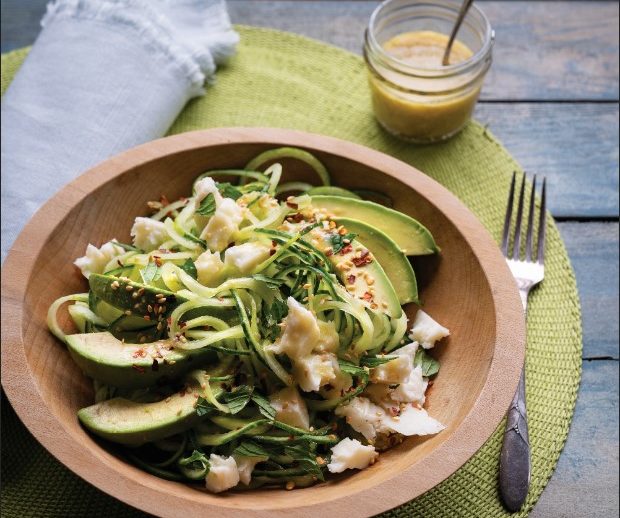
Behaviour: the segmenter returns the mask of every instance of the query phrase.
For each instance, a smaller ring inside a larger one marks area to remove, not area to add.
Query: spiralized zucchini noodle
[[[95,403],[78,414],[86,429],[124,447],[127,459],[154,475],[177,481],[204,481],[210,491],[267,486],[303,487],[325,480],[326,474],[371,466],[380,451],[401,441],[404,436],[437,433],[443,426],[428,415],[423,407],[427,387],[439,364],[424,352],[448,331],[419,311],[411,338],[407,337],[408,321],[389,279],[388,265],[380,265],[373,253],[326,209],[312,201],[315,194],[360,200],[360,195],[330,184],[330,174],[317,157],[299,148],[268,149],[251,160],[245,169],[210,170],[197,177],[187,199],[149,201],[150,217],[138,217],[131,231],[132,245],[112,240],[98,248],[92,244],[76,263],[89,282],[88,292],[58,298],[48,310],[48,325],[52,333],[67,344],[72,357],[94,382]],[[318,181],[283,181],[289,161],[299,161]],[[68,334],[69,321],[59,316],[65,307],[75,329]],[[373,199],[386,199],[381,193],[370,193]]]

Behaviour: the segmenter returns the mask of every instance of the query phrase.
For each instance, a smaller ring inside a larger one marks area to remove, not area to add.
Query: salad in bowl
[[[121,446],[127,459],[149,472],[170,480],[201,481],[212,492],[265,486],[304,487],[326,479],[329,474],[364,469],[378,460],[380,452],[402,441],[405,436],[437,434],[445,427],[424,410],[426,393],[440,366],[427,352],[450,332],[421,309],[409,323],[402,305],[419,302],[416,278],[408,256],[440,252],[430,232],[418,221],[391,208],[379,193],[355,192],[330,185],[329,173],[316,157],[298,148],[277,148],[262,153],[241,170],[211,170],[197,177],[188,196],[171,202],[165,198],[149,202],[150,216],[137,216],[130,231],[131,245],[114,240],[90,245],[75,263],[88,282],[88,292],[60,297],[49,308],[48,325],[52,333],[65,343],[73,360],[94,383],[95,402],[77,413],[81,424],[94,435]],[[282,160],[300,159],[315,171],[320,187],[298,182],[282,183]],[[61,328],[58,312],[65,304],[78,333],[68,334]],[[366,200],[369,195],[381,203]]]

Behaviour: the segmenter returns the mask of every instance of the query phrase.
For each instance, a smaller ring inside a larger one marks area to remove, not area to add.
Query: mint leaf
[[[263,306],[263,318],[261,324],[263,336],[273,342],[279,335],[282,329],[278,325],[288,313],[288,307],[286,303],[277,296],[269,307],[265,303]]]
[[[277,413],[274,407],[270,404],[269,400],[262,395],[256,392],[254,392],[251,397],[252,401],[257,405],[260,413],[265,417],[271,421],[275,419]]]
[[[360,366],[366,366],[372,368],[377,367],[390,361],[396,358],[396,356],[365,356],[360,359]]]
[[[199,397],[196,402],[195,408],[196,410],[196,414],[200,417],[208,415],[212,413],[215,409],[205,398]]]
[[[200,206],[196,209],[196,213],[204,216],[209,217],[214,214],[216,209],[215,198],[213,193],[209,193],[200,203]]]
[[[129,252],[130,251],[142,252],[142,250],[132,245],[115,241],[113,243],[118,246]]]
[[[207,249],[207,242],[197,237],[190,233],[185,233],[184,236],[186,238],[193,242],[200,244],[203,248]]]
[[[253,391],[253,387],[246,386],[242,386],[229,393],[225,393],[222,398],[222,402],[226,404],[230,410],[231,414],[235,414],[243,410],[250,400]]]
[[[414,359],[414,366],[421,366],[422,371],[422,375],[426,377],[431,377],[438,373],[440,366],[439,362],[433,358],[421,347],[419,347],[416,352]]]
[[[342,235],[335,233],[330,236],[329,240],[334,254],[338,253],[357,236],[353,233],[349,233]],[[347,239],[347,243],[343,242]]]
[[[220,183],[216,181],[216,185],[222,196],[227,198],[231,198],[236,201],[240,197],[244,194],[237,188],[231,184],[227,182]]]
[[[184,271],[194,279],[197,279],[197,270],[195,266],[194,261],[190,258],[189,258],[181,265],[181,269]]]
[[[238,446],[233,451],[233,455],[236,455],[248,457],[264,457],[268,458],[270,456],[270,452],[268,451],[262,446],[252,441],[244,441]]]

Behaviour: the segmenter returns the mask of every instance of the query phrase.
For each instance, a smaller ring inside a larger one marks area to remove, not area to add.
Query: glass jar
[[[434,0],[426,1],[404,0],[385,0],[372,14],[365,34],[364,55],[368,69],[373,109],[378,122],[390,133],[405,140],[420,143],[440,141],[449,138],[461,130],[470,119],[481,90],[485,75],[491,65],[494,34],[488,20],[481,10],[472,4],[459,30],[451,55],[457,50],[457,46],[466,50],[470,56],[460,62],[443,66],[440,58],[429,65],[428,61],[421,65],[397,56],[385,48],[399,35],[406,37],[413,33],[423,37],[443,38],[446,42],[457,18],[461,4],[460,0]]]

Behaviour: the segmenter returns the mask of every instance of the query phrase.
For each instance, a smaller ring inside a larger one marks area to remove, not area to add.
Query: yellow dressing
[[[370,83],[374,112],[379,121],[387,130],[400,136],[414,141],[425,142],[439,140],[449,137],[461,129],[470,118],[480,91],[481,81],[465,87],[463,77],[415,77],[396,73],[382,77],[370,73]],[[416,31],[396,35],[384,44],[383,48],[388,54],[410,66],[420,69],[440,69],[444,51],[448,41],[447,35],[431,31]],[[472,57],[473,52],[463,43],[455,39],[450,56],[450,65],[458,64]]]

